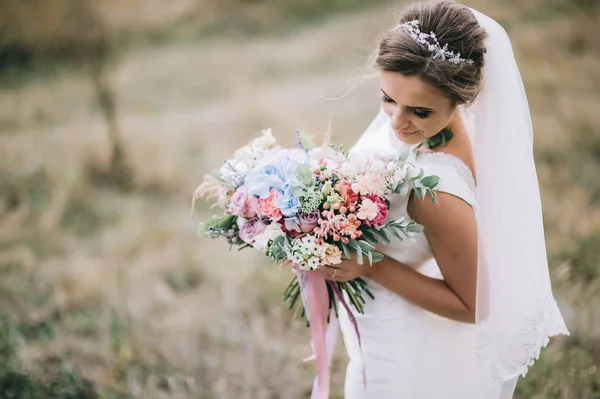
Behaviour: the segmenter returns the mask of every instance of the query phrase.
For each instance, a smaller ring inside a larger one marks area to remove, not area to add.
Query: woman
[[[392,200],[390,218],[409,217],[426,228],[414,241],[395,242],[379,250],[387,256],[371,268],[346,259],[339,267],[320,268],[329,280],[346,281],[362,276],[368,279],[376,299],[367,303],[363,314],[354,313],[360,333],[360,345],[348,314],[341,314],[340,320],[349,357],[345,388],[345,398],[404,398],[415,399],[458,398],[511,398],[519,375],[523,375],[552,335],[569,334],[552,294],[545,249],[539,190],[533,161],[531,119],[522,83],[507,34],[495,21],[467,7],[446,1],[411,4],[403,13],[397,26],[383,37],[374,61],[380,72],[382,111],[353,148],[353,152],[411,148],[417,152],[416,163],[428,174],[440,176],[437,201],[403,197]]]

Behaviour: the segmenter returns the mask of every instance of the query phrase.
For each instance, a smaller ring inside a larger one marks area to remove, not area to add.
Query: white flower
[[[300,251],[304,254],[312,254],[315,248],[315,244],[313,243],[305,243],[303,242],[300,247]]]
[[[285,235],[281,228],[279,224],[273,223],[266,227],[264,231],[256,236],[255,235],[253,247],[265,251],[270,241],[274,240],[276,237],[280,236]]]
[[[320,264],[320,260],[318,257],[314,256],[307,260],[307,262],[309,267],[313,270],[317,268],[318,268],[319,264]]]
[[[308,244],[315,244],[315,237],[311,235],[307,235],[302,238],[302,242]]]
[[[259,149],[268,149],[273,147],[277,145],[276,139],[272,134],[272,129],[270,128],[262,131],[262,136],[254,140],[251,145]]]
[[[352,156],[349,161],[342,165],[341,170],[343,174],[347,176],[352,177],[364,172],[367,168],[369,161],[369,157],[363,154],[357,154],[359,155]]]
[[[240,148],[234,152],[234,157],[238,164],[244,165],[246,170],[250,167],[254,166],[257,162],[264,154],[263,150],[250,146],[246,146]]]
[[[359,211],[356,216],[361,220],[368,220],[370,221],[376,218],[379,212],[378,205],[369,199],[364,199],[359,206]]]
[[[302,261],[302,262],[297,263],[297,264],[301,270],[306,271],[310,271],[311,269],[307,262]]]

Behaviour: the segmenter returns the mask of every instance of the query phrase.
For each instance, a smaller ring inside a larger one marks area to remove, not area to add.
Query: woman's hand
[[[371,266],[366,260],[362,265],[358,264],[355,259],[350,260],[344,259],[340,264],[328,266],[324,266],[315,270],[324,275],[325,279],[332,281],[345,282],[364,276],[368,277],[372,272],[375,265]]]

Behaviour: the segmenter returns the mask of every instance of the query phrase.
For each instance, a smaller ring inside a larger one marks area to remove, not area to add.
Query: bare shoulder
[[[410,217],[418,223],[424,226],[426,230],[438,232],[444,234],[448,233],[455,234],[458,228],[464,228],[466,223],[472,222],[475,223],[475,218],[472,207],[461,198],[449,193],[442,192],[438,192],[434,201],[429,194],[423,199],[417,199],[413,194],[408,205],[408,212]]]

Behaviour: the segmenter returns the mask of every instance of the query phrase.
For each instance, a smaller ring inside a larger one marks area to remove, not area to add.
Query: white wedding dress
[[[411,399],[458,399],[483,398],[477,391],[477,376],[478,370],[475,329],[473,325],[457,322],[434,314],[410,303],[371,280],[367,280],[375,299],[366,303],[363,314],[354,312],[363,345],[361,349],[354,328],[345,311],[340,314],[340,325],[343,332],[346,349],[350,359],[347,369],[345,388],[345,399],[382,399],[386,398]],[[470,170],[460,159],[445,153],[420,153],[416,159],[416,165],[422,168],[426,174],[440,177],[439,191],[451,194],[463,200],[473,208],[477,207],[474,180]],[[393,241],[389,246],[378,248],[385,255],[431,277],[442,278],[425,236],[421,232],[413,240]],[[409,218],[407,212],[408,196],[397,196],[392,198],[389,217],[394,220],[403,217]],[[379,142],[381,149],[400,148],[403,144],[390,132],[387,142]],[[363,385],[363,366],[366,379]]]

